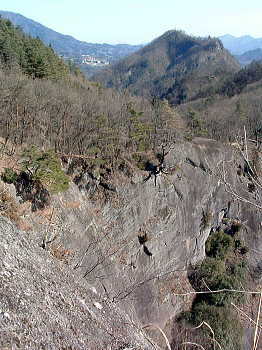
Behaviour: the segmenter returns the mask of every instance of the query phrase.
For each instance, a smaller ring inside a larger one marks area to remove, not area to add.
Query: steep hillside
[[[117,63],[105,69],[93,77],[95,80],[103,83],[108,87],[113,87],[119,89],[124,89],[128,88],[133,94],[166,98],[173,104],[178,104],[191,99],[214,80],[221,76],[239,70],[239,64],[223,47],[221,43],[218,39],[206,38],[198,38],[187,35],[180,31],[169,31],[142,49]]]
[[[262,62],[257,62],[255,61],[250,64],[246,66],[238,71],[227,76],[228,77],[223,77],[223,76],[219,79],[212,85],[212,89],[208,88],[200,92],[197,97],[209,97],[215,94],[219,94],[219,95],[231,97],[242,92],[246,88],[251,84],[255,83],[262,79]]]
[[[51,48],[46,46],[38,39],[32,38],[26,35],[18,28],[17,28],[8,20],[0,18],[0,64],[5,67],[7,67],[11,70],[18,66],[22,72],[34,78],[48,78],[57,80],[58,79],[64,78],[69,75],[69,68],[54,52]]]
[[[227,78],[217,82],[212,88],[202,92],[195,100],[180,106],[176,111],[185,118],[192,133],[196,135],[208,135],[214,139],[229,140],[234,141],[238,135],[242,134],[245,127],[249,136],[255,140],[261,142],[262,129],[261,120],[262,107],[261,103],[262,85],[262,63],[254,62]]]
[[[51,45],[57,54],[61,55],[66,58],[72,58],[79,62],[82,54],[94,56],[97,58],[103,59],[107,61],[115,61],[139,49],[142,46],[136,45],[127,45],[121,44],[117,45],[101,44],[89,43],[77,40],[69,35],[64,35],[57,32],[19,14],[5,11],[0,11],[0,15],[8,19],[17,26],[21,27],[23,31],[33,37],[38,37],[47,45]]]

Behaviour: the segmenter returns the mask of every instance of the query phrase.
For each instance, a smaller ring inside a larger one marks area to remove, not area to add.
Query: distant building
[[[81,62],[82,64],[93,65],[108,65],[109,63],[109,62],[101,60],[98,59],[92,56],[88,55],[81,55]]]

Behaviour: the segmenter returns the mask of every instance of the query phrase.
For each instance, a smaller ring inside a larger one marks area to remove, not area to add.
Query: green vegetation
[[[160,101],[153,104],[148,100],[140,98],[135,98],[126,93],[121,94],[109,89],[104,89],[99,85],[88,82],[77,76],[71,76],[65,81],[52,81],[45,79],[31,79],[18,72],[0,70],[0,108],[2,112],[0,135],[7,146],[11,143],[15,147],[35,145],[40,148],[47,149],[53,148],[56,153],[83,155],[88,157],[89,166],[103,166],[108,165],[111,169],[122,154],[131,159],[133,153],[156,150],[162,143],[171,142],[183,135],[183,124],[179,116],[165,103]]]
[[[222,43],[216,38],[199,38],[188,35],[181,31],[174,30],[166,33],[135,53],[117,63],[103,71],[96,74],[94,78],[106,86],[115,88],[120,91],[126,89],[135,95],[165,99],[172,105],[185,120],[189,130],[188,139],[197,136],[213,138],[219,140],[232,142],[245,126],[248,135],[252,138],[261,138],[262,125],[261,120],[262,107],[260,101],[262,90],[262,63],[255,62],[242,69],[234,58],[224,49]]]
[[[231,306],[219,307],[207,304],[204,300],[200,302],[196,303],[188,319],[191,324],[198,326],[204,321],[209,324],[212,328],[215,334],[215,338],[219,343],[224,350],[234,350],[242,348],[242,342],[243,330],[237,318],[230,307]],[[201,344],[204,344],[206,350],[209,349],[214,349],[214,345],[212,341],[212,336],[211,332],[207,328],[203,328],[203,338]],[[215,350],[220,348],[215,344]]]
[[[213,233],[211,236],[210,235],[206,243],[206,252],[209,257],[220,259],[225,259],[228,255],[233,249],[234,239],[223,231]]]
[[[81,64],[81,56],[83,53],[87,53],[92,56],[107,61],[115,61],[139,49],[142,45],[126,45],[128,44],[120,45],[97,44],[80,41],[68,35],[64,35],[31,20],[21,15],[12,12],[0,11],[0,16],[10,19],[13,24],[22,28],[29,36],[40,38],[45,44],[47,46],[51,43],[52,46],[56,53],[64,57],[69,58],[70,62],[74,60],[77,64]],[[99,68],[96,66],[90,66],[83,64],[81,67],[82,70],[87,70],[88,75],[94,72],[94,68]]]
[[[133,153],[132,155],[132,159],[136,165],[140,170],[145,170],[148,163],[148,159],[145,153],[141,152],[137,153]]]
[[[16,183],[18,176],[17,174],[13,169],[9,168],[5,168],[3,173],[1,174],[1,178],[5,183],[12,184]]]
[[[130,139],[131,141],[134,145],[136,150],[139,151],[144,151],[150,148],[150,137],[151,127],[149,123],[143,122],[142,118],[143,114],[143,112],[137,112],[133,109],[131,107],[130,112]]]
[[[22,157],[22,170],[28,173],[32,181],[40,183],[44,187],[53,193],[61,192],[67,190],[69,186],[69,179],[62,170],[60,161],[54,151],[50,150],[45,152],[39,150],[37,147],[33,146],[31,148],[24,151]]]
[[[224,82],[221,88],[218,88],[218,93],[231,97],[242,92],[247,85],[258,81],[262,79],[262,63],[260,62],[252,62],[250,65],[242,69],[233,75]]]
[[[212,89],[210,91],[210,86],[206,89],[202,89],[196,97],[199,98],[206,98],[216,94],[222,96],[232,97],[239,94],[249,85],[257,82],[262,79],[262,62],[258,62],[254,61],[249,65],[241,69],[236,72],[230,72],[232,73],[227,75],[223,75],[212,85]]]
[[[190,102],[182,105],[178,107],[178,111],[185,119],[189,128],[194,135],[198,135],[198,125],[192,122],[192,110],[202,124],[208,137],[218,140],[233,142],[238,134],[243,134],[244,125],[249,137],[257,140],[261,140],[261,135],[262,125],[261,120],[262,106],[260,101],[260,97],[262,92],[262,63],[257,62],[243,69],[227,78],[218,79],[212,83],[212,89],[203,90],[196,99]]]
[[[204,321],[208,323],[215,332],[215,338],[225,350],[241,349],[242,339],[242,328],[231,306],[231,302],[237,303],[243,301],[244,295],[231,290],[242,290],[245,283],[247,271],[244,255],[247,252],[243,248],[242,242],[237,238],[239,230],[234,231],[234,221],[229,221],[229,226],[228,233],[222,231],[211,233],[206,243],[206,258],[200,265],[196,267],[190,278],[192,285],[197,292],[205,291],[206,293],[197,294],[190,312],[186,312],[180,315],[180,321],[185,320],[196,327]],[[203,329],[201,332],[204,337],[201,340],[207,349],[213,349],[213,344],[206,343],[205,337],[211,335],[209,330]],[[208,290],[215,291],[223,290],[215,293],[208,292]],[[235,234],[231,235],[232,231]]]
[[[4,172],[1,175],[1,179],[5,182],[10,184],[12,183],[16,185],[21,179],[21,174],[26,173],[29,181],[34,185],[36,184],[42,188],[45,188],[52,193],[56,193],[68,190],[69,184],[69,178],[65,174],[61,168],[61,163],[58,157],[53,150],[43,151],[39,150],[35,145],[30,148],[25,150],[22,155],[21,165],[22,165],[21,171],[18,175],[12,168],[5,168]]]
[[[191,109],[188,112],[188,125],[190,129],[194,136],[207,136],[208,132],[207,128],[205,126],[205,122],[199,115],[195,110]]]
[[[120,169],[127,174],[131,174],[135,166],[141,170],[157,168],[151,160],[156,161],[159,150],[163,150],[158,158],[163,163],[165,145],[171,145],[178,138],[184,136],[186,123],[191,136],[211,136],[217,139],[235,138],[236,131],[246,124],[250,135],[261,135],[262,126],[261,121],[261,68],[258,64],[233,74],[238,68],[231,56],[224,52],[220,42],[215,39],[204,39],[191,37],[182,32],[176,31],[169,32],[123,62],[116,65],[111,72],[104,72],[108,85],[120,88],[129,87],[131,91],[148,97],[134,97],[126,91],[120,92],[104,88],[99,84],[86,82],[72,63],[68,67],[55,55],[51,47],[45,47],[39,39],[33,39],[25,35],[8,21],[0,19],[0,102],[1,118],[0,131],[1,143],[6,147],[22,149],[26,146],[21,163],[22,168],[19,174],[7,167],[1,176],[5,182],[17,184],[22,198],[32,201],[35,209],[42,208],[49,200],[49,192],[56,193],[67,190],[70,181],[62,170],[59,155],[78,169],[80,179],[83,170],[96,180],[108,179],[115,169]],[[216,291],[222,289],[242,289],[246,276],[245,254],[248,250],[237,237],[242,225],[229,219],[230,230],[213,232],[206,242],[206,258],[194,271],[190,279],[196,291],[208,293],[197,294],[191,312],[185,313],[182,317],[196,327],[204,320],[214,329],[216,338],[226,350],[231,350],[240,348],[242,333],[241,327],[230,306],[231,301],[240,302],[242,294],[225,291],[209,294],[208,289]],[[202,227],[208,227],[211,213],[203,213]],[[213,65],[199,64],[207,58],[214,57]],[[9,197],[4,196],[1,200],[5,211]],[[105,180],[103,188],[110,188]],[[205,344],[206,350],[213,346],[209,344]],[[177,105],[176,109],[171,108],[171,104]],[[226,75],[219,74],[225,69]]]
[[[195,277],[196,278],[195,283],[199,286],[205,290],[203,280],[211,290],[231,289],[241,289],[241,283],[245,278],[246,269],[246,265],[243,261],[235,264],[227,263],[223,260],[208,257],[203,262],[199,268]],[[196,303],[203,301],[211,305],[218,306],[224,306],[229,305],[231,301],[236,300],[240,301],[240,295],[238,293],[224,292],[219,293],[201,294],[197,297]]]
[[[61,59],[57,57],[51,47],[47,47],[42,43],[40,39],[27,36],[17,27],[14,27],[10,21],[0,18],[0,62],[10,68],[17,66],[26,74],[33,78],[60,79],[67,77],[69,73],[69,69]]]
[[[22,156],[19,162],[22,166],[18,174],[12,169],[6,167],[4,171],[1,175],[1,179],[5,182],[10,184],[12,183],[16,186],[17,195],[21,197],[23,201],[30,201],[32,205],[32,211],[44,208],[49,203],[50,193],[57,193],[68,190],[69,184],[69,177],[65,175],[65,174],[61,168],[61,162],[54,150],[42,151],[35,146],[32,146],[23,152]]]
[[[59,192],[65,190],[68,185],[68,180],[60,169],[57,154],[83,156],[82,161],[72,163],[78,168],[80,177],[81,170],[88,171],[94,178],[108,179],[110,173],[122,163],[129,162],[141,169],[145,169],[146,161],[134,160],[141,153],[153,152],[157,153],[161,144],[172,143],[175,139],[183,135],[183,124],[176,112],[171,109],[167,102],[155,99],[151,101],[143,98],[135,98],[126,92],[122,93],[103,88],[100,84],[86,81],[79,73],[76,67],[71,62],[67,68],[55,54],[51,47],[45,47],[39,39],[32,39],[23,34],[21,30],[16,28],[8,21],[0,19],[2,43],[6,45],[2,53],[0,71],[0,96],[1,122],[0,135],[6,148],[10,147],[14,149],[27,147],[22,165],[26,175],[23,179],[20,174],[13,174],[7,169],[3,175],[6,181],[15,183],[22,182],[28,185],[31,189],[18,187],[24,200],[34,201],[33,197],[41,197],[34,208],[41,208],[41,203],[48,202],[49,192]],[[55,151],[40,151],[45,150],[52,149]]]

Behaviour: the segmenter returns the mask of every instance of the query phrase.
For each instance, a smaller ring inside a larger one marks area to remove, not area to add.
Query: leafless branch
[[[173,295],[178,296],[185,296],[195,294],[209,294],[225,292],[237,293],[250,294],[254,294],[258,295],[262,292],[254,291],[237,290],[233,289],[219,289],[221,290],[209,291],[198,291],[183,293],[173,293]]]
[[[141,328],[143,329],[150,328],[154,328],[160,331],[160,332],[164,338],[167,346],[168,350],[171,350],[171,346],[167,337],[163,330],[158,326],[152,324],[148,324],[146,325],[145,325]]]

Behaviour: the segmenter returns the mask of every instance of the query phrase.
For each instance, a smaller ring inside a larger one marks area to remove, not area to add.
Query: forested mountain
[[[237,62],[224,48],[219,40],[210,38],[206,39],[196,38],[188,36],[182,32],[172,31],[165,34],[137,52],[100,72],[95,76],[96,80],[103,83],[107,86],[112,86],[122,90],[128,89],[132,94],[143,95],[153,100],[155,98],[166,99],[173,105],[182,105],[176,109],[193,134],[199,136],[203,135],[222,140],[234,139],[236,134],[240,132],[245,126],[250,136],[257,138],[261,131],[261,121],[259,116],[262,110],[259,96],[261,92],[262,70],[262,64],[257,61],[241,69]]]
[[[167,31],[166,33],[135,53],[104,69],[93,78],[108,87],[113,87],[119,90],[127,89],[135,95],[151,96],[168,99],[171,104],[178,104],[190,100],[217,79],[229,73],[237,71],[240,67],[236,60],[224,49],[222,44],[218,39],[212,38],[200,38],[190,36],[181,31]]]
[[[135,98],[125,93],[121,94],[109,89],[102,88],[100,84],[88,82],[72,67],[67,65],[53,52],[52,48],[46,46],[38,39],[32,38],[26,35],[19,29],[14,27],[9,20],[0,19],[0,34],[1,90],[1,121],[0,136],[8,142],[12,141],[15,145],[25,143],[51,147],[60,152],[70,153],[74,152],[80,154],[87,153],[103,157],[103,162],[115,160],[120,152],[128,150],[132,152],[150,150],[156,142],[167,138],[172,132],[169,126],[175,124],[178,118],[176,114],[168,105],[161,101],[154,105],[149,101],[142,98]]]
[[[14,25],[19,26],[23,29],[23,31],[33,37],[38,37],[47,45],[51,45],[56,53],[66,58],[71,58],[80,63],[81,54],[89,55],[112,62],[117,60],[139,49],[141,46],[122,44],[117,45],[101,44],[89,43],[77,40],[71,36],[61,34],[53,30],[48,28],[41,24],[16,13],[4,11],[0,11],[0,13],[4,18],[8,18]]]
[[[24,34],[19,28],[15,28],[9,20],[0,19],[0,62],[6,67],[13,69],[17,66],[26,74],[34,78],[43,78],[58,79],[65,78],[69,73],[69,67],[54,53],[53,49],[44,45],[40,39],[36,38],[32,38]]]
[[[243,54],[248,51],[254,50],[260,48],[262,49],[262,38],[254,38],[251,36],[247,35],[239,37],[232,36],[232,35],[227,34],[225,35],[219,37],[219,38],[222,42],[225,48],[229,50],[233,55],[239,55]]]
[[[178,110],[179,114],[183,115],[191,129],[195,130],[195,134],[201,135],[207,135],[212,138],[223,140],[235,140],[236,136],[241,134],[245,127],[249,136],[256,140],[261,140],[262,132],[262,122],[261,118],[262,110],[261,98],[262,90],[262,62],[253,62],[244,68],[228,77],[217,82],[212,89],[208,89],[195,100],[180,106]]]
[[[253,61],[261,61],[262,59],[262,48],[258,48],[250,51],[248,51],[240,55],[235,55],[235,57],[239,62],[242,66],[245,66],[249,64]]]

